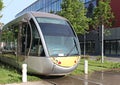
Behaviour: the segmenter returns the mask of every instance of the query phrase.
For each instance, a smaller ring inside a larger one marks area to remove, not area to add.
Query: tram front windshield
[[[67,21],[59,19],[51,18],[36,18],[39,24],[45,40],[49,54],[49,56],[70,56],[79,55],[79,47],[77,38],[74,33],[71,27]]]

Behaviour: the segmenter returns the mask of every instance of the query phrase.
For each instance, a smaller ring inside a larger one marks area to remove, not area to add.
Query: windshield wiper
[[[75,44],[71,49],[66,55],[67,56],[69,56],[71,52],[72,52],[75,47]]]
[[[77,44],[74,38],[73,37],[74,43],[74,45],[66,55],[67,56],[69,56],[75,47],[76,47],[77,52],[78,50],[78,55],[79,53],[78,49]]]

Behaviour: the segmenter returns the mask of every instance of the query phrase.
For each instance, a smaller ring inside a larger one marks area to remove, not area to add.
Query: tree
[[[102,25],[104,25],[105,27],[109,27],[113,24],[111,24],[112,22],[111,21],[114,17],[113,12],[112,12],[110,4],[111,0],[99,0],[98,2],[98,6],[95,8],[94,9],[93,15],[91,23],[92,25],[95,29]]]
[[[3,8],[3,2],[4,1],[0,0],[0,14]],[[3,25],[4,24],[0,22],[0,42],[1,40],[1,29]],[[2,17],[1,13],[0,15],[0,19]]]
[[[3,2],[4,1],[0,0],[0,10],[1,12],[4,6],[3,7]],[[2,16],[3,15],[0,15],[0,19]]]
[[[110,4],[111,0],[99,0],[98,2],[98,6],[95,8],[93,13],[92,20],[90,23],[93,27],[93,28],[98,29],[96,28],[101,28],[102,38],[101,42],[102,41],[101,45],[102,44],[101,48],[102,46],[101,50],[102,58],[102,64],[104,61],[104,56],[103,58],[104,54],[103,55],[104,49],[103,50],[104,44],[104,42],[103,44],[104,38],[104,27],[107,28],[111,26],[112,20],[114,17],[114,16],[111,10]]]
[[[84,6],[84,2],[83,4],[82,0],[63,0],[63,1],[61,5],[62,10],[58,13],[60,15],[66,18],[70,21],[76,32],[81,34],[82,32],[82,34],[84,33],[86,32],[84,31],[89,29],[89,25],[88,24],[89,20],[86,16],[86,11]]]

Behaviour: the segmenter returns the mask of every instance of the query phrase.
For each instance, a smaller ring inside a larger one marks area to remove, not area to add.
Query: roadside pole
[[[102,50],[101,48],[102,56],[102,63],[104,63],[104,25],[102,23]]]
[[[88,72],[88,61],[89,60],[85,59],[84,64],[84,72],[87,76]]]
[[[88,74],[88,59],[87,61],[85,54],[86,56],[86,32],[84,35],[84,59],[85,57],[84,64],[84,73],[87,74]]]
[[[22,64],[22,82],[27,82],[27,64]]]

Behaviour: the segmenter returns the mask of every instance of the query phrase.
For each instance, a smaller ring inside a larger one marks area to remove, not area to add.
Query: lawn
[[[117,71],[120,71],[120,63],[118,63],[106,61],[103,63],[101,63],[101,61],[92,60],[88,59],[88,73],[92,73],[96,71],[110,70],[116,70],[117,68]],[[77,68],[78,69],[76,69],[70,74],[74,75],[78,75],[76,74],[83,75],[84,73],[84,59],[81,59],[81,60]]]
[[[17,83],[22,82],[22,78],[21,73],[16,70],[17,69],[10,67],[12,66],[8,66],[2,63],[0,63],[0,84],[13,83]],[[36,81],[41,79],[35,76],[28,75],[28,81]]]
[[[15,68],[11,68],[11,67],[4,64],[0,63],[0,84],[13,83],[23,82],[21,81],[22,79],[21,73],[16,70]],[[92,60],[88,60],[89,66],[89,74],[95,71],[108,70],[119,68],[120,68],[120,63],[116,63],[105,61],[103,64],[99,61]],[[83,75],[84,73],[84,59],[81,59],[81,60],[76,70],[75,70],[69,75]],[[28,75],[28,81],[35,81],[40,80],[40,78],[36,76],[34,76]]]

